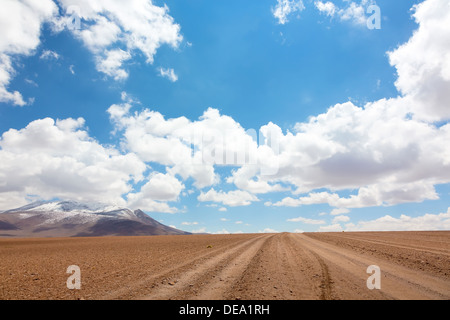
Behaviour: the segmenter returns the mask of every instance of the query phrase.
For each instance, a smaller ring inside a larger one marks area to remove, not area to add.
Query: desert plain
[[[299,300],[386,300],[395,299],[450,300],[450,231],[434,231],[430,232],[352,232],[338,233],[197,235],[127,237],[0,239],[0,300],[14,300],[131,300]],[[68,266],[79,266],[81,289],[68,289],[67,281],[71,274],[66,273]],[[373,275],[366,268],[373,265],[378,266],[380,289],[368,289],[367,280]]]

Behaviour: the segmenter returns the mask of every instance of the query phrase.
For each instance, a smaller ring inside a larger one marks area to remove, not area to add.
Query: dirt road
[[[281,300],[296,299],[450,299],[450,232],[426,232],[390,233],[344,233],[207,235],[179,236],[50,239],[0,239],[0,299],[215,299],[224,300],[243,299]],[[69,274],[64,273],[69,265],[80,266],[82,286],[80,290],[68,290],[65,284]],[[381,271],[381,289],[368,290],[366,283],[370,275],[366,272],[369,265],[378,265]]]

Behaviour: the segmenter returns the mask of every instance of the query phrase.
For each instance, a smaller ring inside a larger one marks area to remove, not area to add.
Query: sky
[[[450,4],[447,0],[399,1],[377,0],[261,0],[255,1],[151,0],[0,0],[3,9],[0,15],[0,210],[15,208],[37,200],[71,200],[112,204],[143,210],[162,223],[191,232],[226,233],[404,230],[450,230]]]

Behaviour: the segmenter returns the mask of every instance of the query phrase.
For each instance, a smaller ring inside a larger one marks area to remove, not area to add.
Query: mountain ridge
[[[87,237],[110,236],[138,236],[161,235],[185,235],[190,233],[167,226],[155,220],[140,209],[134,210],[118,206],[99,203],[85,203],[74,201],[37,201],[21,207],[0,212],[0,237]]]

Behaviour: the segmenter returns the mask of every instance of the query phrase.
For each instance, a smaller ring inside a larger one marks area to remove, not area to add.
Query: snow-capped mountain
[[[50,202],[38,201],[16,209],[9,210],[6,212],[23,211],[30,211],[53,212],[83,212],[90,213],[101,212],[105,212],[124,209],[123,208],[100,203],[82,203],[74,201],[68,201]]]
[[[187,233],[161,224],[140,210],[133,211],[127,208],[98,203],[82,203],[74,201],[59,201],[55,202],[35,202],[19,208],[5,211],[0,213],[0,236],[7,237],[55,237],[100,236],[119,236],[177,234],[189,234]]]

